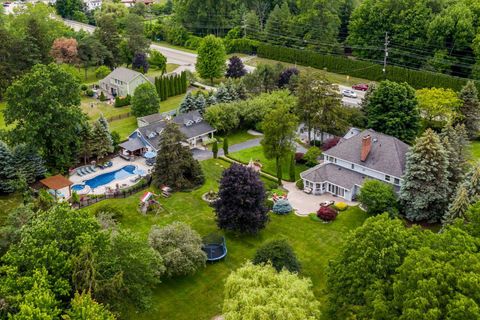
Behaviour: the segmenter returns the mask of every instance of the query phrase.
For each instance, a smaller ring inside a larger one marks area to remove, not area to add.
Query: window
[[[400,180],[398,178],[394,178],[394,183],[395,185],[399,185],[400,184]]]
[[[391,181],[391,177],[389,175],[385,175],[385,180],[387,181]]]
[[[320,189],[320,185],[321,186],[318,182],[316,185],[317,190],[318,189]]]
[[[351,169],[354,169],[355,167],[355,165],[353,164],[351,164]]]

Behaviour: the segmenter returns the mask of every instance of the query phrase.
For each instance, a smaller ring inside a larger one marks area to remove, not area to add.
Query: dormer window
[[[154,138],[157,134],[156,132],[151,132],[146,136],[150,139]]]
[[[185,121],[185,125],[188,126],[190,126],[194,124],[194,121],[192,120],[187,120],[189,121]]]
[[[203,119],[200,117],[198,117],[195,119],[195,123],[200,123]]]

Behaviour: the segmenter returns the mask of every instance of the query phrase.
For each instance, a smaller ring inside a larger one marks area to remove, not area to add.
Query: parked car
[[[353,91],[348,89],[344,89],[343,91],[342,89],[342,95],[346,97],[355,98],[357,98],[357,94]]]
[[[369,87],[368,84],[357,84],[352,86],[353,89],[363,91],[367,91]]]

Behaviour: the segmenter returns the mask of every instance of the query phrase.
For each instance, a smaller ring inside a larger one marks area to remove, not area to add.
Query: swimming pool
[[[92,189],[94,189],[112,182],[119,179],[123,179],[127,177],[139,174],[144,174],[144,171],[137,169],[137,167],[133,165],[127,165],[114,171],[101,174],[91,179],[84,181],[84,185],[88,186]],[[73,186],[79,188],[81,187]]]

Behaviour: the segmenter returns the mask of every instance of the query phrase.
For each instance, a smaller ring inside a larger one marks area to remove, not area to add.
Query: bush
[[[103,91],[101,91],[99,98],[99,100],[103,102],[103,101],[107,100],[107,99]]]
[[[312,213],[308,213],[310,214],[308,215],[311,220],[314,221],[318,222],[322,222],[322,221],[317,215],[317,213],[313,212]]]
[[[312,147],[310,147],[303,157],[307,166],[312,167],[316,166],[318,163],[318,158],[319,158],[321,154],[321,150],[318,147],[314,146]]]
[[[311,140],[309,144],[311,145],[309,146],[313,146],[320,147],[322,146],[322,142],[319,140]]]
[[[108,213],[113,219],[117,221],[123,217],[123,211],[118,208],[108,204],[106,205],[102,205],[97,208],[93,211],[94,216],[97,217],[101,214],[103,214]]]
[[[342,202],[338,202],[336,203],[335,203],[334,207],[339,211],[345,211],[348,207],[348,205],[346,203]]]
[[[273,200],[267,199],[265,201],[265,207],[270,210],[272,210],[274,205],[274,204]]]
[[[200,45],[202,38],[197,36],[190,35],[184,45],[187,48],[193,50],[197,50]]]
[[[284,199],[280,199],[276,201],[273,206],[272,211],[277,214],[284,215],[289,214],[293,210],[288,200]]]
[[[132,96],[128,95],[125,97],[115,97],[115,100],[114,107],[117,107],[115,108],[126,106],[131,104],[131,97]]]
[[[94,95],[94,91],[91,89],[87,89],[85,93],[88,97],[93,97]]]
[[[107,66],[99,66],[95,71],[95,75],[97,79],[102,79],[109,75],[111,71]]]
[[[291,272],[300,272],[300,265],[294,252],[292,247],[288,243],[286,240],[273,240],[268,242],[258,249],[253,260],[254,265],[265,264],[270,262],[272,265],[278,272],[285,268],[287,270]]]
[[[304,188],[304,183],[302,179],[298,179],[300,180],[296,181],[296,187],[301,190],[305,189]]]
[[[333,208],[329,206],[322,206],[317,212],[317,216],[322,220],[327,222],[335,220],[337,216],[337,211]]]
[[[337,145],[340,140],[340,137],[336,137],[329,139],[325,141],[325,142],[322,146],[322,150],[325,151],[326,151],[332,148]]]
[[[256,54],[258,47],[261,43],[259,41],[248,39],[243,38],[239,39],[233,39],[226,41],[224,41],[227,53],[239,53],[252,54]]]
[[[298,152],[296,153],[295,154],[295,162],[298,164],[304,164],[305,162],[304,157],[304,153]]]
[[[269,180],[264,183],[265,187],[266,190],[269,191],[273,190],[278,188],[278,183],[275,181],[274,181]]]
[[[82,84],[81,87],[81,91],[86,91],[88,88],[89,87],[85,84]]]

